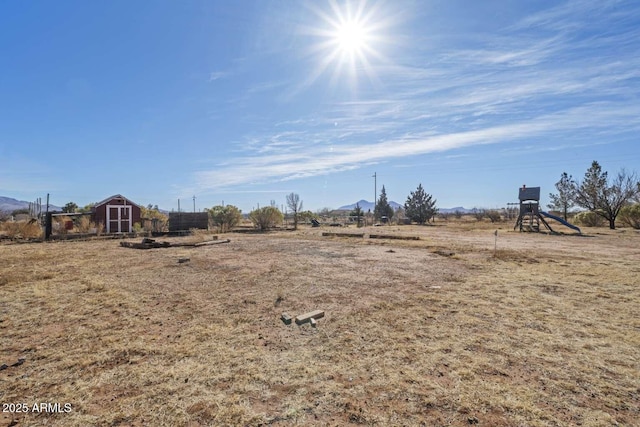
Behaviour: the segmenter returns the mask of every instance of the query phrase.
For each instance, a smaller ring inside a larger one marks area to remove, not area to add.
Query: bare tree
[[[291,211],[293,215],[294,225],[294,229],[297,229],[299,213],[303,210],[303,203],[300,199],[298,194],[292,192],[288,195],[286,197],[287,206]]]
[[[481,221],[485,218],[486,214],[486,210],[484,209],[473,208],[472,211],[473,211],[473,215],[476,219],[477,221]]]
[[[638,196],[639,187],[636,173],[628,173],[624,168],[620,171],[610,184],[609,182],[608,173],[603,171],[597,161],[593,161],[592,166],[588,169],[582,182],[573,182],[573,186],[575,191],[575,203],[580,206],[587,209],[608,220],[610,229],[615,229],[615,221],[620,211],[629,201]]]
[[[363,212],[361,208],[357,202],[356,205],[354,209],[350,214],[351,217],[356,217],[357,228],[361,226],[361,217],[363,216]]]

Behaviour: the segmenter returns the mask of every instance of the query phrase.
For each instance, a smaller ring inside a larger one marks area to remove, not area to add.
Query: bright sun
[[[373,82],[377,81],[375,70],[377,63],[384,60],[381,52],[384,44],[388,42],[384,32],[391,25],[391,21],[380,7],[381,3],[369,3],[365,0],[348,0],[341,2],[334,0],[329,0],[329,8],[320,7],[313,3],[311,8],[320,19],[320,25],[309,29],[310,33],[318,37],[318,41],[310,50],[319,60],[317,67],[309,77],[308,82],[312,82],[327,71],[331,74],[331,81],[337,83],[347,78],[348,83],[354,87],[364,74]]]
[[[354,21],[342,23],[336,30],[335,35],[335,41],[342,52],[351,55],[361,52],[367,46],[367,32],[363,25]]]

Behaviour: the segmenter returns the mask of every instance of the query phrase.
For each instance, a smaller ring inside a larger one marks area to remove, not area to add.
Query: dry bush
[[[91,220],[89,216],[82,216],[78,221],[76,225],[77,228],[79,232],[84,233],[89,233],[93,231],[97,232],[100,228],[98,224]]]
[[[214,234],[211,230],[191,228],[189,231],[189,235],[193,237],[195,242],[201,242],[213,240],[217,240],[218,236]]]
[[[143,218],[143,222],[142,226],[144,231],[149,232],[159,232],[168,231],[168,217],[165,215],[159,215],[154,217],[148,218],[147,217]]]
[[[242,221],[242,214],[240,209],[235,206],[231,205],[222,206],[218,205],[208,209],[209,221],[212,226],[218,229],[218,231],[223,233],[229,231],[236,226]]]
[[[283,215],[278,208],[271,206],[268,206],[251,211],[249,215],[250,220],[252,221],[255,227],[262,231],[265,230],[276,227],[279,224],[281,224],[284,218]]]
[[[640,203],[636,203],[636,204],[623,207],[619,215],[619,220],[623,225],[631,227],[635,229],[640,229]]]
[[[599,215],[594,212],[586,211],[588,212],[581,212],[576,215],[574,220],[580,225],[587,227],[601,227],[605,225],[605,219]]]
[[[42,233],[42,230],[39,224],[34,220],[30,220],[28,221],[6,222],[0,225],[0,230],[8,237],[14,239],[29,239],[41,237]]]
[[[485,218],[486,214],[486,211],[483,209],[476,209],[472,214],[475,218],[477,221],[481,221]]]
[[[489,210],[485,212],[485,216],[490,219],[491,223],[500,222],[501,220],[501,213],[497,210]]]
[[[67,216],[58,216],[53,218],[52,225],[53,231],[54,231],[59,234],[66,234],[71,230],[67,230],[65,225],[69,221],[71,221],[71,218]]]
[[[77,222],[77,227],[79,232],[84,233],[88,233],[90,228],[91,228],[91,223],[90,218],[86,216],[82,216]]]

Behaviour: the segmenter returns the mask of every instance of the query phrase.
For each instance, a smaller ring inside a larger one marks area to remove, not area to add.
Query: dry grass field
[[[357,232],[421,237],[417,240],[321,237],[322,231],[353,232],[357,229],[306,229],[258,234],[227,234],[230,244],[139,250],[123,248],[114,240],[25,244],[0,243],[0,365],[6,365],[0,372],[0,426],[201,426],[234,425],[527,426],[631,426],[640,424],[640,233],[631,230],[585,229],[585,236],[515,233],[508,224],[439,223],[435,226],[375,227]],[[326,312],[316,325],[285,325],[279,318],[283,311],[293,316],[318,308]],[[32,407],[41,403],[52,404],[39,413]],[[494,254],[494,230],[499,227],[497,250]],[[186,242],[203,236],[166,239]]]

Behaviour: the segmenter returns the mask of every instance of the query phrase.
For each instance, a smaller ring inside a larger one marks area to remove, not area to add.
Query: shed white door
[[[131,232],[132,226],[131,206],[113,205],[107,205],[106,221],[107,233],[127,233]]]

